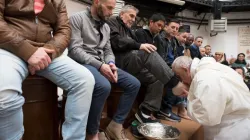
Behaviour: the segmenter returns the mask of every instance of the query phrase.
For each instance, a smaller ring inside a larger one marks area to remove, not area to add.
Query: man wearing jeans
[[[30,74],[36,74],[44,77],[50,80],[60,87],[68,92],[68,96],[65,109],[65,121],[62,127],[62,135],[64,140],[81,140],[85,139],[86,124],[88,117],[94,85],[94,79],[92,74],[85,68],[66,56],[61,55],[62,53],[68,45],[70,37],[70,28],[65,5],[63,0],[59,0],[52,2],[49,0],[20,0],[16,1],[2,0],[0,3],[0,34],[1,38],[0,43],[0,140],[20,140],[24,132],[22,107],[24,103],[24,99],[22,95],[22,81]]]
[[[114,0],[94,0],[92,6],[84,11],[75,14],[70,18],[70,22],[72,30],[72,34],[71,41],[69,49],[69,56],[75,60],[89,69],[94,76],[96,84],[94,89],[89,117],[87,127],[87,140],[92,140],[105,139],[104,134],[98,132],[100,123],[101,113],[103,109],[105,101],[109,95],[111,90],[111,86],[110,82],[116,84],[124,90],[124,94],[120,98],[117,111],[113,117],[112,121],[108,126],[106,130],[108,136],[112,139],[126,140],[127,139],[124,133],[122,125],[128,114],[131,108],[139,90],[140,86],[140,82],[134,77],[128,73],[116,67],[115,62],[115,58],[112,51],[110,43],[110,30],[109,26],[105,22],[106,18],[112,15],[112,11],[115,7],[116,1]]]

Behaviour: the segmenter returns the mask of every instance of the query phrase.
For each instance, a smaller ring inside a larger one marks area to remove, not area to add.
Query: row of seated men
[[[125,134],[122,125],[129,112],[141,86],[142,85],[146,86],[145,98],[135,116],[140,123],[159,122],[155,117],[161,117],[175,120],[179,120],[178,116],[172,113],[169,101],[161,103],[164,88],[165,86],[170,96],[177,99],[170,99],[181,106],[180,115],[187,118],[185,107],[185,98],[178,98],[187,96],[191,80],[185,80],[185,71],[175,75],[170,66],[174,64],[175,68],[180,68],[187,65],[175,66],[183,63],[182,60],[190,65],[192,60],[188,57],[178,57],[187,52],[182,45],[182,51],[178,48],[165,46],[170,46],[174,43],[184,43],[178,39],[179,21],[174,21],[166,22],[164,17],[159,14],[153,15],[149,22],[149,26],[134,33],[131,29],[139,10],[131,5],[125,5],[121,10],[119,16],[111,17],[116,4],[116,0],[93,0],[92,6],[81,12],[76,13],[68,19],[65,4],[63,0],[54,1],[48,0],[24,0],[14,1],[4,0],[0,5],[0,37],[0,102],[0,140],[21,140],[24,132],[22,107],[25,100],[22,95],[22,82],[29,74],[42,76],[50,80],[67,92],[67,99],[65,107],[65,121],[62,126],[62,135],[64,140],[89,140],[108,139],[124,140],[128,139]],[[111,121],[107,127],[105,133],[99,132],[99,128],[101,115],[105,102],[110,93],[111,87],[111,83],[116,84],[124,90],[124,92],[120,99],[117,110]],[[62,54],[67,47],[68,49],[68,56]],[[189,50],[192,55],[192,46]],[[213,133],[212,137],[217,134]],[[163,28],[164,32],[160,32]]]

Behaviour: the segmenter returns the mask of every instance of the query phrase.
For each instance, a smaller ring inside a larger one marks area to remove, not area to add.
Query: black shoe
[[[132,134],[135,138],[140,139],[144,138],[143,135],[140,134],[137,128],[140,123],[136,120],[134,120],[131,124],[131,130]]]
[[[161,122],[157,119],[152,119],[152,117],[146,118],[143,117],[141,111],[139,110],[135,115],[136,119],[141,123],[154,123]]]
[[[176,122],[180,122],[181,120],[181,118],[170,110],[171,109],[166,109],[164,110],[162,109],[158,112],[157,117],[158,119],[162,119],[171,121]]]

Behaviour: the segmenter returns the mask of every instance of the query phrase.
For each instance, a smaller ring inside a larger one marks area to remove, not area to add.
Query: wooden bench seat
[[[36,76],[28,76],[23,83],[22,87],[23,91],[23,95],[25,98],[25,103],[23,107],[24,117],[24,124],[25,134],[24,132],[23,140],[58,140],[59,138],[58,127],[59,126],[58,121],[58,113],[57,90],[57,86],[53,83],[46,79],[42,77]]]

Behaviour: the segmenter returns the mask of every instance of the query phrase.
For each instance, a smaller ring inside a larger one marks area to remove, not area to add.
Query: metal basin
[[[177,128],[167,125],[159,123],[141,123],[137,128],[139,132],[140,133],[146,138],[149,140],[178,140],[180,137],[180,132]]]

